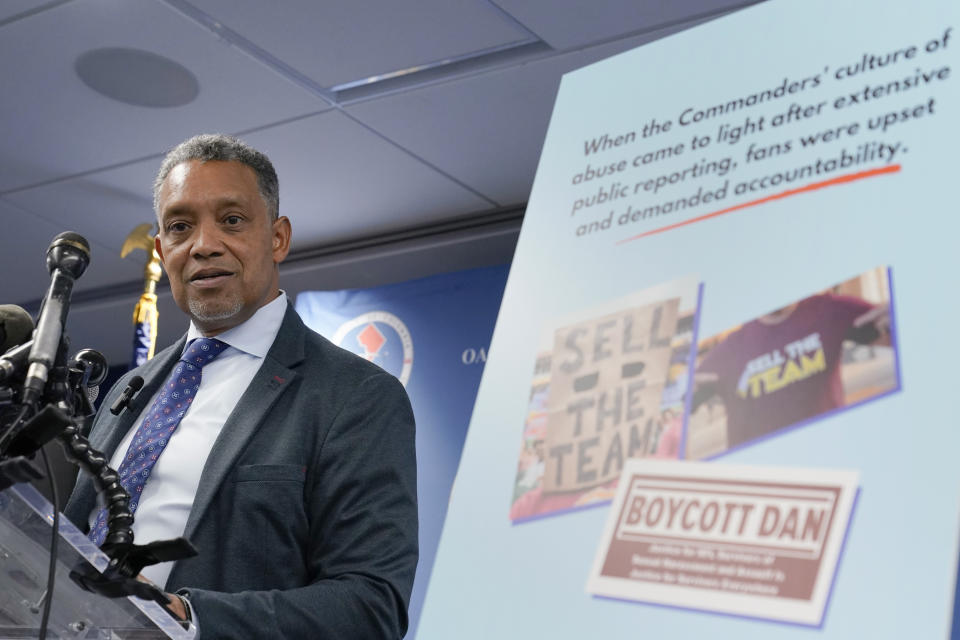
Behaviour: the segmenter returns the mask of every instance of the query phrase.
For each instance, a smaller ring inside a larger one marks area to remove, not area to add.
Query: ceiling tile
[[[556,50],[565,50],[685,21],[696,17],[714,14],[751,4],[751,0],[685,0],[681,2],[673,2],[669,0],[593,0],[586,2],[579,0],[494,0],[497,4]]]
[[[390,144],[339,112],[330,112],[247,135],[245,140],[270,156],[278,172],[281,188],[281,213],[290,217],[294,228],[294,250],[406,228],[490,208],[492,204],[467,190]]]
[[[437,61],[507,44],[531,39],[528,33],[484,0],[419,0],[415,2],[396,2],[389,0],[362,0],[350,2],[316,2],[312,0],[285,0],[281,2],[263,2],[259,0],[192,0],[192,4],[274,56],[326,87]]]
[[[8,194],[4,199],[32,213],[36,217],[63,230],[73,230],[98,247],[118,256],[128,233],[141,223],[153,221],[151,185],[162,158],[157,157],[127,165]]]
[[[43,297],[50,282],[50,276],[45,263],[47,250],[53,238],[64,231],[77,231],[73,226],[64,226],[37,216],[7,201],[0,199],[0,216],[5,228],[16,229],[16,242],[3,242],[3,249],[0,253],[0,274],[6,275],[0,288],[0,303],[22,304],[37,300]],[[119,253],[99,245],[90,237],[82,233],[91,245],[91,258],[89,266],[75,284],[74,291],[81,291],[106,286],[120,282],[129,282],[142,276],[144,260],[120,260]]]
[[[0,6],[0,23],[7,21],[21,19],[28,17],[31,11],[36,11],[41,7],[48,3],[39,3],[35,0],[5,0]]]
[[[524,204],[529,195],[560,80],[562,74],[635,47],[685,28],[680,26],[571,53],[558,55],[516,66],[454,80],[349,106],[346,110],[368,125],[501,205]]]
[[[0,192],[159,153],[192,134],[204,131],[241,131],[327,108],[327,103],[235,49],[169,7],[153,0],[77,0],[0,28],[0,59],[20,63],[3,65],[3,85],[8,88],[0,105],[0,121],[5,124],[0,144]],[[73,70],[78,55],[99,47],[122,47],[142,49],[170,58],[188,68],[199,79],[200,93],[194,103],[167,109],[132,106],[106,98],[84,85]]]
[[[5,234],[0,257],[0,304],[21,304],[26,301],[42,297],[49,283],[49,275],[45,266],[45,255],[51,240],[64,229],[37,218],[7,202],[0,198],[0,216],[5,230],[15,230],[15,234]],[[11,241],[11,236],[15,236],[15,241]]]

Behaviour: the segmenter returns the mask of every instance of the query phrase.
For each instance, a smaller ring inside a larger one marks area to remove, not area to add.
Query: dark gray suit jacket
[[[165,589],[187,591],[199,619],[202,639],[303,638],[400,638],[406,630],[408,605],[417,559],[416,470],[413,417],[405,391],[393,375],[334,345],[305,327],[289,303],[282,326],[262,365],[225,424],[208,457],[184,534],[198,548],[200,556],[175,563]],[[143,376],[145,384],[128,409],[116,417],[103,409],[97,416],[90,437],[92,445],[110,456],[180,356],[185,338],[120,380],[103,400],[102,408],[110,407],[134,373]],[[83,531],[96,501],[91,478],[83,473],[64,512]]]

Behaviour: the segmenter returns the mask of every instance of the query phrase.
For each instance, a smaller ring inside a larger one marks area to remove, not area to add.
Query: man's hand
[[[166,593],[165,595],[167,596],[170,602],[165,606],[169,611],[181,621],[185,621],[187,618],[187,613],[182,600],[178,595]]]
[[[168,593],[164,593],[168,600],[168,602],[165,606],[171,613],[181,621],[187,621],[187,613],[183,602],[181,598],[175,594]],[[156,587],[157,585],[141,574],[137,576],[138,580],[152,585]]]

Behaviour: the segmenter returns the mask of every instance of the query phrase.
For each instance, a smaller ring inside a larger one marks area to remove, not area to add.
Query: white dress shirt
[[[133,529],[136,543],[141,544],[178,537],[183,534],[207,458],[226,421],[261,365],[279,330],[287,305],[286,295],[282,291],[278,297],[262,307],[247,321],[214,337],[229,345],[218,357],[203,367],[200,386],[191,405],[157,461],[143,490],[135,515]],[[115,451],[110,462],[111,468],[118,469],[143,418],[158,396],[158,390]],[[144,568],[141,574],[163,588],[173,564],[166,562]],[[186,343],[202,335],[191,321]],[[100,503],[90,514],[91,528],[101,508]]]

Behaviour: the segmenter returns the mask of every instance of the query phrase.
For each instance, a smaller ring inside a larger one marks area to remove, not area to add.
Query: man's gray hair
[[[271,162],[267,156],[234,137],[221,134],[201,134],[180,143],[167,154],[160,168],[153,185],[153,202],[155,211],[159,219],[159,191],[164,181],[172,169],[180,164],[194,160],[202,162],[213,161],[233,161],[245,164],[255,172],[259,191],[273,220],[279,216],[279,190],[277,174]]]

